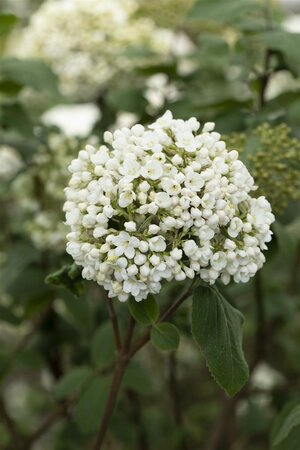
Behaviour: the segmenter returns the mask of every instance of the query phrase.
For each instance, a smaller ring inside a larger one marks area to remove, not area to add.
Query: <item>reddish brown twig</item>
[[[132,418],[136,426],[137,434],[137,450],[149,450],[149,446],[146,433],[143,422],[142,418],[141,407],[139,397],[137,393],[132,390],[128,389],[127,391],[127,395],[130,405],[132,413]]]
[[[109,298],[107,299],[108,305],[109,315],[111,320],[114,334],[115,341],[118,352],[120,352],[122,345],[119,328],[118,322],[113,303],[113,300]]]
[[[114,373],[107,401],[105,407],[101,422],[100,427],[97,434],[96,439],[94,446],[93,445],[94,450],[99,450],[103,444],[108,427],[110,419],[112,415],[119,391],[124,373],[127,362],[126,356],[128,352],[134,329],[135,323],[134,319],[130,317],[125,338],[124,343],[118,355]]]

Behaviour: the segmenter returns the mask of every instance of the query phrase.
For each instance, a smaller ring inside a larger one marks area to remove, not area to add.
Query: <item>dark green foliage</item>
[[[216,288],[209,288],[200,286],[194,289],[193,299],[192,320],[192,329],[193,337],[200,346],[207,363],[209,369],[212,375],[220,386],[230,395],[234,395],[241,389],[248,379],[249,373],[242,348],[242,324],[244,319],[240,312],[229,304]]]
[[[47,284],[53,285],[61,287],[65,287],[70,290],[73,294],[78,295],[82,294],[84,288],[81,277],[80,273],[80,269],[74,264],[70,265],[67,265],[47,276],[45,280]]]
[[[131,346],[134,354],[128,361],[117,347],[118,334],[112,326],[112,311],[107,308],[107,299],[98,285],[81,279],[81,269],[54,247],[42,251],[34,243],[24,224],[28,218],[20,210],[14,194],[14,181],[0,177],[1,232],[0,241],[0,450],[81,450],[90,448],[97,432],[108,396],[116,360],[126,365],[103,450],[197,450],[300,450],[300,432],[299,380],[300,374],[300,272],[300,212],[296,190],[300,161],[298,153],[300,133],[300,35],[286,31],[282,27],[283,13],[275,8],[274,3],[254,0],[196,0],[190,3],[190,8],[174,7],[174,12],[186,11],[172,31],[184,33],[191,43],[189,55],[179,56],[180,36],[176,34],[176,49],[159,63],[145,47],[130,47],[125,52],[128,58],[143,61],[133,73],[125,71],[99,92],[93,103],[101,109],[101,117],[92,130],[102,140],[102,131],[114,128],[120,112],[146,125],[168,109],[178,118],[196,117],[201,122],[214,121],[218,132],[223,134],[253,173],[259,188],[256,195],[265,195],[273,201],[277,219],[273,226],[274,237],[265,253],[267,262],[255,278],[246,284],[231,284],[222,288],[197,286],[192,299],[187,299],[174,314],[169,316],[164,313],[188,287],[188,282],[165,283],[160,294],[138,303],[132,299],[125,305],[113,299],[111,303],[118,319],[120,339],[123,343],[130,316],[135,322]],[[33,155],[54,129],[43,124],[41,113],[54,105],[67,102],[58,91],[58,80],[50,67],[43,61],[10,57],[6,45],[28,18],[28,13],[18,19],[12,8],[18,1],[0,4],[0,143],[16,148],[24,165],[15,176],[16,180],[31,167]],[[149,78],[158,73],[165,79],[165,87],[154,94],[160,99],[154,106],[149,100]],[[163,12],[167,1],[152,0],[145,10],[159,11],[161,24],[171,15]],[[40,190],[36,189],[31,198],[23,198],[33,206],[41,200]],[[30,11],[42,1],[28,0]],[[237,136],[243,137],[242,147],[238,146]],[[32,439],[32,445],[26,447],[27,439]],[[280,192],[285,202],[278,201]],[[289,138],[283,133],[289,129]]]
[[[151,341],[154,346],[158,349],[162,351],[168,351],[175,350],[179,347],[180,338],[179,333],[177,329],[173,324],[164,322],[165,323],[160,323],[153,326],[151,333]]]
[[[143,325],[150,325],[155,323],[158,318],[159,314],[159,307],[155,298],[153,295],[149,295],[148,298],[141,302],[137,302],[133,299],[129,299],[128,305],[130,313],[139,324]]]

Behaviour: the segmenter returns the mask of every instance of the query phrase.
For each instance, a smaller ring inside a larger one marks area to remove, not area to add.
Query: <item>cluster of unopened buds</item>
[[[68,186],[65,190],[67,199],[65,203],[66,223],[71,229],[67,236],[67,251],[82,268],[82,276],[89,280],[94,280],[108,291],[109,297],[118,297],[120,301],[126,301],[131,295],[138,301],[146,298],[149,293],[159,293],[163,281],[192,279],[198,277],[210,285],[220,279],[225,285],[232,279],[236,282],[247,282],[265,262],[263,252],[272,235],[270,226],[274,219],[269,202],[264,197],[254,198],[249,194],[256,189],[252,177],[243,163],[239,160],[237,150],[227,150],[225,142],[220,139],[220,134],[214,131],[214,123],[205,123],[201,130],[199,122],[194,118],[185,121],[174,119],[168,110],[162,117],[146,128],[139,124],[104,134],[105,144],[98,148],[88,145],[68,167],[72,175]]]

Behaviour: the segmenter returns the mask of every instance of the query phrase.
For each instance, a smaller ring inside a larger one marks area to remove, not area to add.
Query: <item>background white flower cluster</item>
[[[23,165],[22,161],[16,149],[8,145],[0,145],[0,162],[1,160],[0,169],[0,179],[4,179],[9,180],[15,176],[22,167]]]
[[[96,137],[91,137],[88,141],[72,137],[68,137],[57,131],[53,131],[45,138],[45,142],[39,146],[33,157],[29,168],[18,175],[12,185],[12,190],[16,203],[21,210],[25,228],[36,247],[43,250],[50,249],[55,249],[56,252],[63,252],[66,240],[65,235],[65,227],[63,223],[63,217],[61,210],[64,200],[64,196],[63,189],[68,178],[68,172],[67,168],[70,162],[78,152],[79,148],[84,144],[90,142],[96,145],[98,141]]]
[[[238,158],[237,150],[228,151],[218,132],[214,132],[214,123],[205,123],[201,131],[199,122],[193,117],[186,121],[174,119],[169,111],[147,128],[139,124],[104,134],[106,144],[97,149],[90,145],[80,151],[77,159],[73,160],[69,168],[72,175],[66,191],[66,222],[71,228],[68,238],[67,250],[77,264],[83,266],[82,277],[96,281],[109,291],[109,295],[125,302],[131,294],[138,301],[146,298],[149,293],[159,293],[162,280],[182,280],[200,275],[201,279],[213,285],[218,278],[226,284],[233,278],[235,282],[247,282],[266,261],[262,251],[267,248],[265,243],[271,240],[270,225],[274,220],[270,205],[264,197],[253,198],[249,195],[255,188],[253,179],[244,165]]]
[[[43,59],[51,65],[59,77],[62,90],[64,94],[78,100],[93,99],[106,84],[120,71],[127,71],[146,62],[140,53],[138,58],[126,56],[126,51],[130,48],[147,48],[152,52],[162,55],[169,53],[172,36],[172,32],[155,26],[153,20],[136,16],[139,3],[134,0],[47,0],[31,18],[30,23],[24,33],[19,52],[22,57],[30,56]]]

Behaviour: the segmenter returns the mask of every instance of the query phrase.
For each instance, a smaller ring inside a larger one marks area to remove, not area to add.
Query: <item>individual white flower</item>
[[[198,192],[199,192],[202,187],[203,187],[205,182],[204,181],[201,175],[201,174],[193,172],[189,172],[186,177],[185,182],[185,186],[193,191]]]
[[[235,217],[231,220],[230,225],[228,228],[228,235],[234,238],[238,236],[243,227],[243,223],[241,219],[237,217]]]
[[[177,181],[171,178],[163,178],[161,182],[162,188],[170,195],[177,195],[180,193],[181,189],[180,183]]]
[[[122,175],[126,175],[128,177],[128,181],[130,179],[134,179],[138,177],[140,173],[140,166],[138,162],[136,160],[133,155],[128,155],[125,159],[122,166],[118,169]]]
[[[130,128],[123,128],[106,137],[106,141],[110,145],[105,162],[99,163],[96,149],[88,146],[70,166],[71,178],[66,193],[65,211],[67,224],[72,230],[67,236],[67,249],[77,264],[85,269],[84,277],[95,280],[107,290],[109,297],[117,297],[123,302],[131,295],[138,301],[146,298],[149,293],[158,293],[163,282],[174,280],[180,281],[198,276],[205,282],[212,284],[219,280],[225,284],[231,282],[247,282],[264,263],[265,258],[262,252],[271,238],[270,226],[274,219],[269,203],[264,197],[254,198],[249,194],[255,189],[251,176],[234,151],[228,151],[212,123],[205,124],[203,131],[194,117],[186,121],[173,119],[171,112],[167,112],[147,128],[138,124]]]
[[[146,165],[141,168],[141,175],[145,178],[153,180],[158,180],[156,179],[162,178],[161,177],[163,173],[163,168],[161,164],[156,160],[155,161],[154,159],[147,162]]]
[[[171,198],[168,193],[164,192],[160,192],[155,195],[155,201],[157,205],[161,208],[168,208],[171,206],[172,202]]]
[[[136,196],[134,193],[134,192],[128,190],[123,192],[120,195],[118,203],[121,208],[124,208],[132,204]]]
[[[154,237],[149,239],[149,244],[150,250],[157,252],[161,252],[165,251],[166,247],[165,239],[161,236],[156,236]]]
[[[179,147],[177,148],[182,148],[186,150],[188,152],[195,152],[198,147],[199,149],[199,143],[197,139],[195,137],[192,132],[187,132],[183,133],[178,133],[177,137],[177,141],[175,141],[175,144]]]
[[[116,246],[115,253],[115,255],[120,256],[124,254],[127,258],[133,258],[135,254],[135,249],[138,248],[139,244],[139,240],[135,237],[129,236],[131,235],[126,232],[120,232],[120,234],[115,237],[112,241],[112,244]]]

